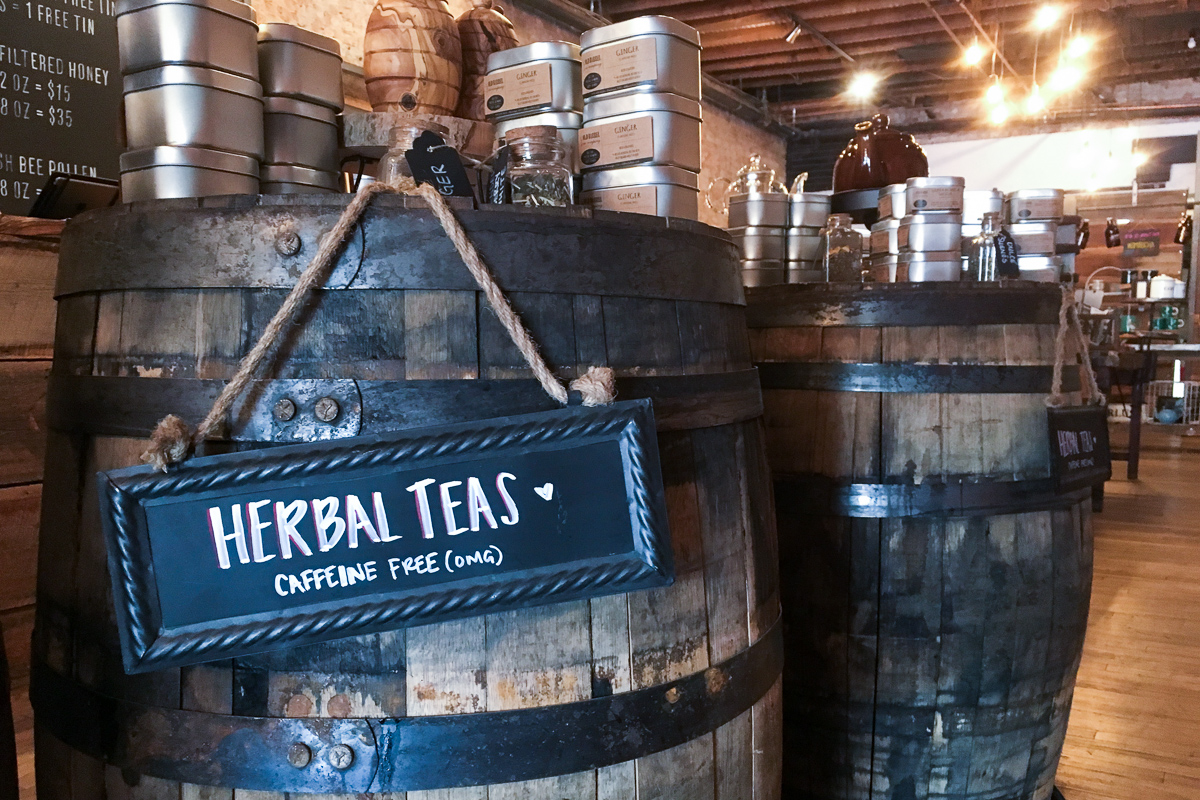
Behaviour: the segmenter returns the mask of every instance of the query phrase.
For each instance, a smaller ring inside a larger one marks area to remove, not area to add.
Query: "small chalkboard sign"
[[[1085,488],[1108,481],[1112,475],[1108,430],[1107,407],[1090,405],[1076,407],[1052,408],[1048,410],[1051,470],[1057,491],[1061,493]]]
[[[192,459],[165,474],[144,466],[99,474],[100,503],[125,670],[143,672],[442,620],[671,584],[674,572],[651,402],[640,399],[597,408],[573,407],[551,412],[390,434]]]
[[[1122,255],[1128,257],[1152,257],[1160,254],[1161,246],[1161,235],[1159,230],[1150,228],[1140,228],[1124,232],[1121,239],[1123,249]]]

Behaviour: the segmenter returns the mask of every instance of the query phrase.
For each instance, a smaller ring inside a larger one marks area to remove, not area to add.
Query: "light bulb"
[[[1035,83],[1026,99],[1025,106],[1027,114],[1036,115],[1045,109],[1045,103],[1040,93],[1039,86]]]
[[[996,105],[1002,103],[1004,99],[1004,89],[997,79],[988,88],[985,95],[987,102],[992,105]]]
[[[966,48],[963,53],[962,59],[965,64],[969,66],[973,66],[979,64],[985,56],[985,50],[977,41]]]
[[[1188,49],[1196,49],[1197,43],[1196,33],[1190,33],[1187,41],[1187,45]]]
[[[1058,20],[1061,14],[1061,9],[1056,5],[1046,4],[1039,7],[1034,19],[1034,26],[1040,30],[1046,30],[1055,24]]]
[[[1148,155],[1140,151],[1134,151],[1132,154],[1132,161],[1135,167],[1140,167],[1146,164],[1149,159]]]
[[[1007,105],[1002,103],[993,108],[989,114],[989,118],[992,124],[996,125],[1000,125],[1007,121],[1009,115],[1009,111]]]
[[[878,76],[873,73],[867,72],[858,72],[852,77],[847,90],[850,95],[861,100],[867,100],[873,95],[874,91],[880,80]]]
[[[1092,39],[1081,35],[1076,37],[1070,41],[1067,50],[1069,57],[1074,58],[1079,58],[1086,54],[1092,47]]]
[[[1050,76],[1049,87],[1058,92],[1064,92],[1073,88],[1079,84],[1082,79],[1082,72],[1078,67],[1067,64],[1060,64]]]

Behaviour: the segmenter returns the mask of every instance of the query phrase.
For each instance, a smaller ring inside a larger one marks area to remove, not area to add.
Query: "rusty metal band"
[[[712,731],[750,709],[780,677],[783,661],[782,630],[778,620],[762,638],[725,662],[669,683],[574,703],[509,711],[395,719],[363,718],[330,719],[249,717],[162,708],[112,698],[37,663],[32,669],[30,695],[38,725],[70,747],[123,769],[172,781],[264,791],[347,794],[425,790],[524,781],[590,770],[639,758],[683,744]]]
[[[349,201],[349,195],[259,196],[241,204],[230,198],[158,201],[94,211],[72,219],[63,233],[55,297],[81,293],[162,289],[291,289],[327,231],[331,229]],[[737,252],[726,233],[698,222],[650,216],[596,212],[586,208],[536,209],[491,206],[484,210],[456,207],[455,213],[506,293],[527,292],[650,298],[745,305]],[[436,219],[419,198],[377,196],[363,220],[348,239],[324,286],[329,289],[477,291],[477,286]]]
[[[775,475],[775,496],[781,519],[794,519],[806,516],[829,516],[867,518],[887,518],[929,516],[965,516],[987,514],[1019,513],[1069,507],[1091,497],[1091,489],[1084,489],[1061,494],[1055,491],[1053,479],[1039,479],[1016,481],[975,481],[954,478],[939,482],[927,481],[921,484],[862,483],[816,475]]]
[[[1053,366],[1044,365],[927,364],[891,363],[787,362],[757,364],[764,390],[785,389],[839,392],[1000,394],[1049,394],[1052,386]],[[1063,372],[1063,392],[1079,392],[1081,387],[1078,365],[1067,365]]]
[[[358,381],[346,379],[283,379],[257,382],[234,410],[231,441],[299,442],[327,440],[551,410],[559,406],[535,380],[462,380]],[[48,425],[56,431],[132,437],[149,435],[163,415],[176,414],[189,421],[202,419],[226,382],[215,380],[77,376],[52,374],[47,399]],[[762,400],[757,371],[753,370],[692,375],[617,378],[617,394],[620,399],[652,398],[657,428],[661,431],[700,429],[750,420],[762,415]],[[329,397],[338,402],[338,416],[328,423],[315,418],[316,401]],[[283,421],[274,409],[285,398],[294,405],[295,415]]]
[[[747,289],[747,319],[750,329],[800,326],[845,327],[979,326],[984,325],[1057,325],[1062,293],[1058,285],[1023,281],[1006,281],[1000,284],[931,284],[921,283],[848,285],[832,284],[803,284]]]

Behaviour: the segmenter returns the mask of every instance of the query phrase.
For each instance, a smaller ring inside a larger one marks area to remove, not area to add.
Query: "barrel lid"
[[[256,13],[250,5],[236,0],[117,0],[115,7],[115,16],[119,17],[131,13],[162,5],[186,5],[200,7],[242,20],[252,24],[256,23]]]
[[[130,74],[123,78],[123,87],[126,94],[171,85],[186,85],[206,87],[262,100],[262,85],[257,81],[219,70],[202,67],[175,65],[167,65]]]
[[[307,118],[331,125],[336,125],[336,113],[333,109],[317,104],[288,97],[276,96],[264,97],[264,114],[285,114]]]
[[[544,125],[553,126],[559,129],[578,129],[582,127],[583,119],[582,113],[568,111],[564,112],[545,112],[523,117],[494,122],[495,135],[499,138],[510,130],[531,125]]]
[[[264,23],[259,25],[258,42],[284,42],[300,44],[341,58],[340,45],[335,39],[323,36],[296,26],[284,23]]]
[[[119,166],[122,173],[132,172],[155,167],[170,166],[194,167],[221,171],[242,175],[259,176],[259,164],[256,158],[204,148],[159,146],[150,148],[128,151],[119,156]]]
[[[681,114],[698,120],[702,119],[701,103],[674,94],[664,93],[645,93],[595,99],[586,104],[583,114],[584,124],[620,114],[662,111],[667,111]]]
[[[672,166],[634,166],[623,168],[590,172],[583,175],[583,191],[591,191],[650,185],[675,185],[699,191],[699,176],[687,170]]]
[[[338,178],[336,173],[317,170],[309,168],[291,165],[263,165],[261,169],[260,178],[263,183],[287,183],[314,186],[331,190],[338,190]]]
[[[579,62],[581,58],[579,45],[563,41],[554,41],[552,42],[538,42],[528,45],[501,51],[489,55],[487,62],[487,72],[491,72],[535,61],[554,60],[571,60]]]
[[[581,49],[585,51],[598,46],[635,36],[652,35],[669,35],[686,42],[698,48],[701,46],[700,33],[694,28],[672,17],[659,15],[647,15],[588,30],[582,34],[580,42]]]

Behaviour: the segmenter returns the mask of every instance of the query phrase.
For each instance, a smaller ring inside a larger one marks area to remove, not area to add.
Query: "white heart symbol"
[[[544,486],[538,487],[534,487],[534,491],[544,500],[549,501],[552,499],[554,490],[554,485],[548,482]]]

